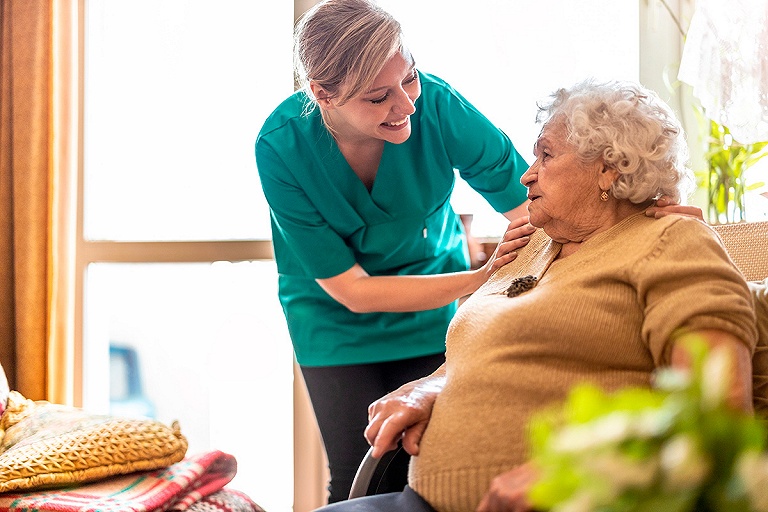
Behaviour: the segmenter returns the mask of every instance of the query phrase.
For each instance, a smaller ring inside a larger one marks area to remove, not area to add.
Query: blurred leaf
[[[529,494],[530,501],[538,510],[580,510],[596,512],[753,512],[750,493],[737,475],[736,467],[743,454],[764,452],[768,433],[764,424],[749,414],[729,408],[722,397],[720,402],[709,403],[702,399],[705,382],[720,359],[713,359],[706,344],[700,338],[688,337],[681,340],[690,356],[692,367],[691,373],[668,369],[659,372],[653,388],[630,387],[610,394],[588,384],[576,386],[559,408],[551,408],[533,417],[530,426],[532,458],[541,473]],[[674,445],[687,451],[685,458],[660,459],[662,451],[669,457],[682,452],[672,450]],[[675,468],[682,472],[679,479],[669,478]]]

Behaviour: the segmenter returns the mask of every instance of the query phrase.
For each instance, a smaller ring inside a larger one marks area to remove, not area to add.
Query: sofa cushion
[[[185,458],[187,442],[176,422],[170,427],[154,420],[121,418],[113,416],[91,414],[77,408],[26,399],[16,391],[10,391],[7,407],[0,420],[0,492],[45,488],[95,480],[111,476],[166,467]]]

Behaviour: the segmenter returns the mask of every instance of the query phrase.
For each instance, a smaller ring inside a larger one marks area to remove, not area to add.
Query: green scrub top
[[[419,72],[423,92],[415,103],[416,112],[411,116],[412,132],[408,140],[400,144],[385,143],[379,168],[370,193],[351,168],[324,126],[318,109],[308,110],[309,99],[301,90],[280,104],[265,122],[256,140],[256,161],[262,187],[270,207],[274,251],[279,275],[279,298],[285,314],[298,363],[304,366],[330,366],[372,363],[435,354],[444,351],[447,326],[456,309],[456,303],[433,310],[404,313],[353,313],[330,297],[314,280],[340,275],[358,262],[371,276],[432,274],[467,270],[468,258],[463,228],[449,202],[455,179],[454,169],[499,212],[506,212],[526,200],[526,191],[518,179],[528,167],[507,136],[446,83],[437,77]]]

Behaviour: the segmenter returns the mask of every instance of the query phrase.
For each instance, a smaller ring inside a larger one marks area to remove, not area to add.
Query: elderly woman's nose
[[[521,184],[527,187],[529,186],[529,184],[535,181],[537,176],[537,172],[535,169],[536,163],[528,168],[523,174],[520,179]]]

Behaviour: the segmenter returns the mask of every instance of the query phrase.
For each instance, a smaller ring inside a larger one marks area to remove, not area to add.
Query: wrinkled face
[[[414,103],[421,93],[421,89],[415,64],[410,54],[398,52],[390,59],[376,78],[371,88],[340,106],[334,99],[319,103],[321,107],[326,109],[327,119],[337,138],[352,142],[367,139],[378,139],[397,144],[407,141],[411,133],[410,115],[415,112]]]
[[[582,239],[583,234],[593,229],[600,205],[598,178],[601,166],[599,162],[585,164],[578,157],[574,148],[566,140],[567,132],[563,121],[552,120],[545,125],[534,147],[535,163],[521,176],[521,183],[528,188],[528,197],[531,201],[528,207],[531,225],[543,228],[548,235],[558,241],[574,241]]]

